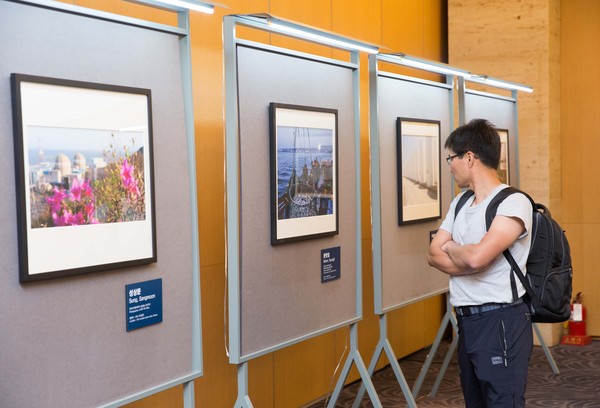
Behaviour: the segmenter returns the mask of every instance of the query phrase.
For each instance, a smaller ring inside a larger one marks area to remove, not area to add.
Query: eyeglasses
[[[461,154],[457,154],[453,155],[448,155],[448,158],[447,156],[446,160],[448,164],[449,165],[450,165],[453,159],[457,157],[462,156]]]

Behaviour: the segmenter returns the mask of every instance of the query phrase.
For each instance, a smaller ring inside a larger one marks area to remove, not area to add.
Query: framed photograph
[[[499,135],[501,144],[501,153],[499,165],[498,170],[498,176],[501,182],[505,184],[510,185],[510,177],[509,144],[509,134],[508,130],[504,129],[496,129]]]
[[[24,282],[140,265],[157,262],[153,175],[151,90],[17,74],[11,74],[16,178],[20,281]]]
[[[441,217],[440,163],[440,122],[433,120],[402,118],[397,118],[397,169],[398,191],[398,213],[399,225],[434,220]]]
[[[321,108],[270,103],[271,226],[271,245],[338,234],[338,211],[337,110]]]

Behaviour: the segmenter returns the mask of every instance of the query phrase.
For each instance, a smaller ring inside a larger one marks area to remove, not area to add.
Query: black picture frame
[[[270,140],[271,244],[274,245],[334,235],[339,233],[338,166],[338,111],[334,109],[286,104],[272,102],[269,106]]]
[[[436,120],[398,117],[396,122],[397,126],[397,163],[398,219],[399,225],[403,225],[434,220],[441,218],[441,180],[440,157],[441,125],[440,121]]]
[[[501,145],[501,153],[500,158],[499,165],[497,170],[500,181],[505,184],[510,185],[510,156],[509,129],[497,129],[496,130],[499,136]]]
[[[157,261],[151,93],[149,89],[136,88],[14,73],[11,78],[14,138],[17,220],[19,255],[19,277],[21,283],[149,264]]]

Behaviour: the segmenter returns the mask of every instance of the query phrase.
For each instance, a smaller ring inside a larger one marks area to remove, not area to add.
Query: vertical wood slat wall
[[[204,376],[195,382],[196,407],[232,407],[238,393],[236,367],[229,364],[226,354],[224,297],[226,287],[225,262],[223,75],[222,17],[226,15],[264,12],[367,42],[380,44],[383,52],[400,52],[444,62],[447,52],[446,21],[446,0],[331,0],[327,2],[316,0],[295,1],[283,0],[228,0],[223,2],[229,9],[217,7],[214,15],[191,13],[192,65],[196,143],[199,218]],[[249,363],[250,397],[256,407],[297,407],[305,405],[327,394],[336,382],[331,377],[346,347],[347,329],[340,329],[256,359]],[[379,338],[378,318],[373,314],[373,290],[371,245],[369,167],[369,119],[367,57],[365,53],[361,58],[361,168],[363,252],[363,320],[359,325],[359,348],[367,365]],[[398,357],[412,353],[432,343],[445,310],[445,298],[441,295],[413,304],[388,314],[389,338]],[[176,16],[120,0],[60,0],[68,3],[176,26]],[[329,49],[240,27],[239,37],[326,55],[336,52]],[[181,387],[177,387],[129,405],[132,408],[183,407]],[[352,370],[349,381],[358,379],[357,371]],[[168,358],[168,350],[156,350],[164,358]],[[379,369],[388,363],[384,357],[378,364]]]
[[[574,294],[582,290],[587,311],[587,334],[595,336],[600,335],[600,282],[597,277],[600,263],[600,252],[596,247],[600,239],[600,185],[597,180],[600,164],[598,157],[600,150],[600,100],[597,96],[600,92],[600,55],[597,51],[600,45],[600,3],[594,0],[511,0],[504,2],[484,2],[473,0],[448,0],[448,28],[450,64],[486,73],[491,76],[528,84],[534,87],[534,94],[519,94],[519,139],[521,187],[532,193],[536,200],[549,205],[553,215],[565,229],[570,242],[574,268]]]

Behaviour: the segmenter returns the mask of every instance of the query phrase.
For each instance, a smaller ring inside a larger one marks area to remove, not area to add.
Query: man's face
[[[465,188],[469,186],[467,168],[465,164],[464,155],[459,155],[452,151],[450,151],[447,160],[450,166],[450,171],[455,181],[460,188]]]

